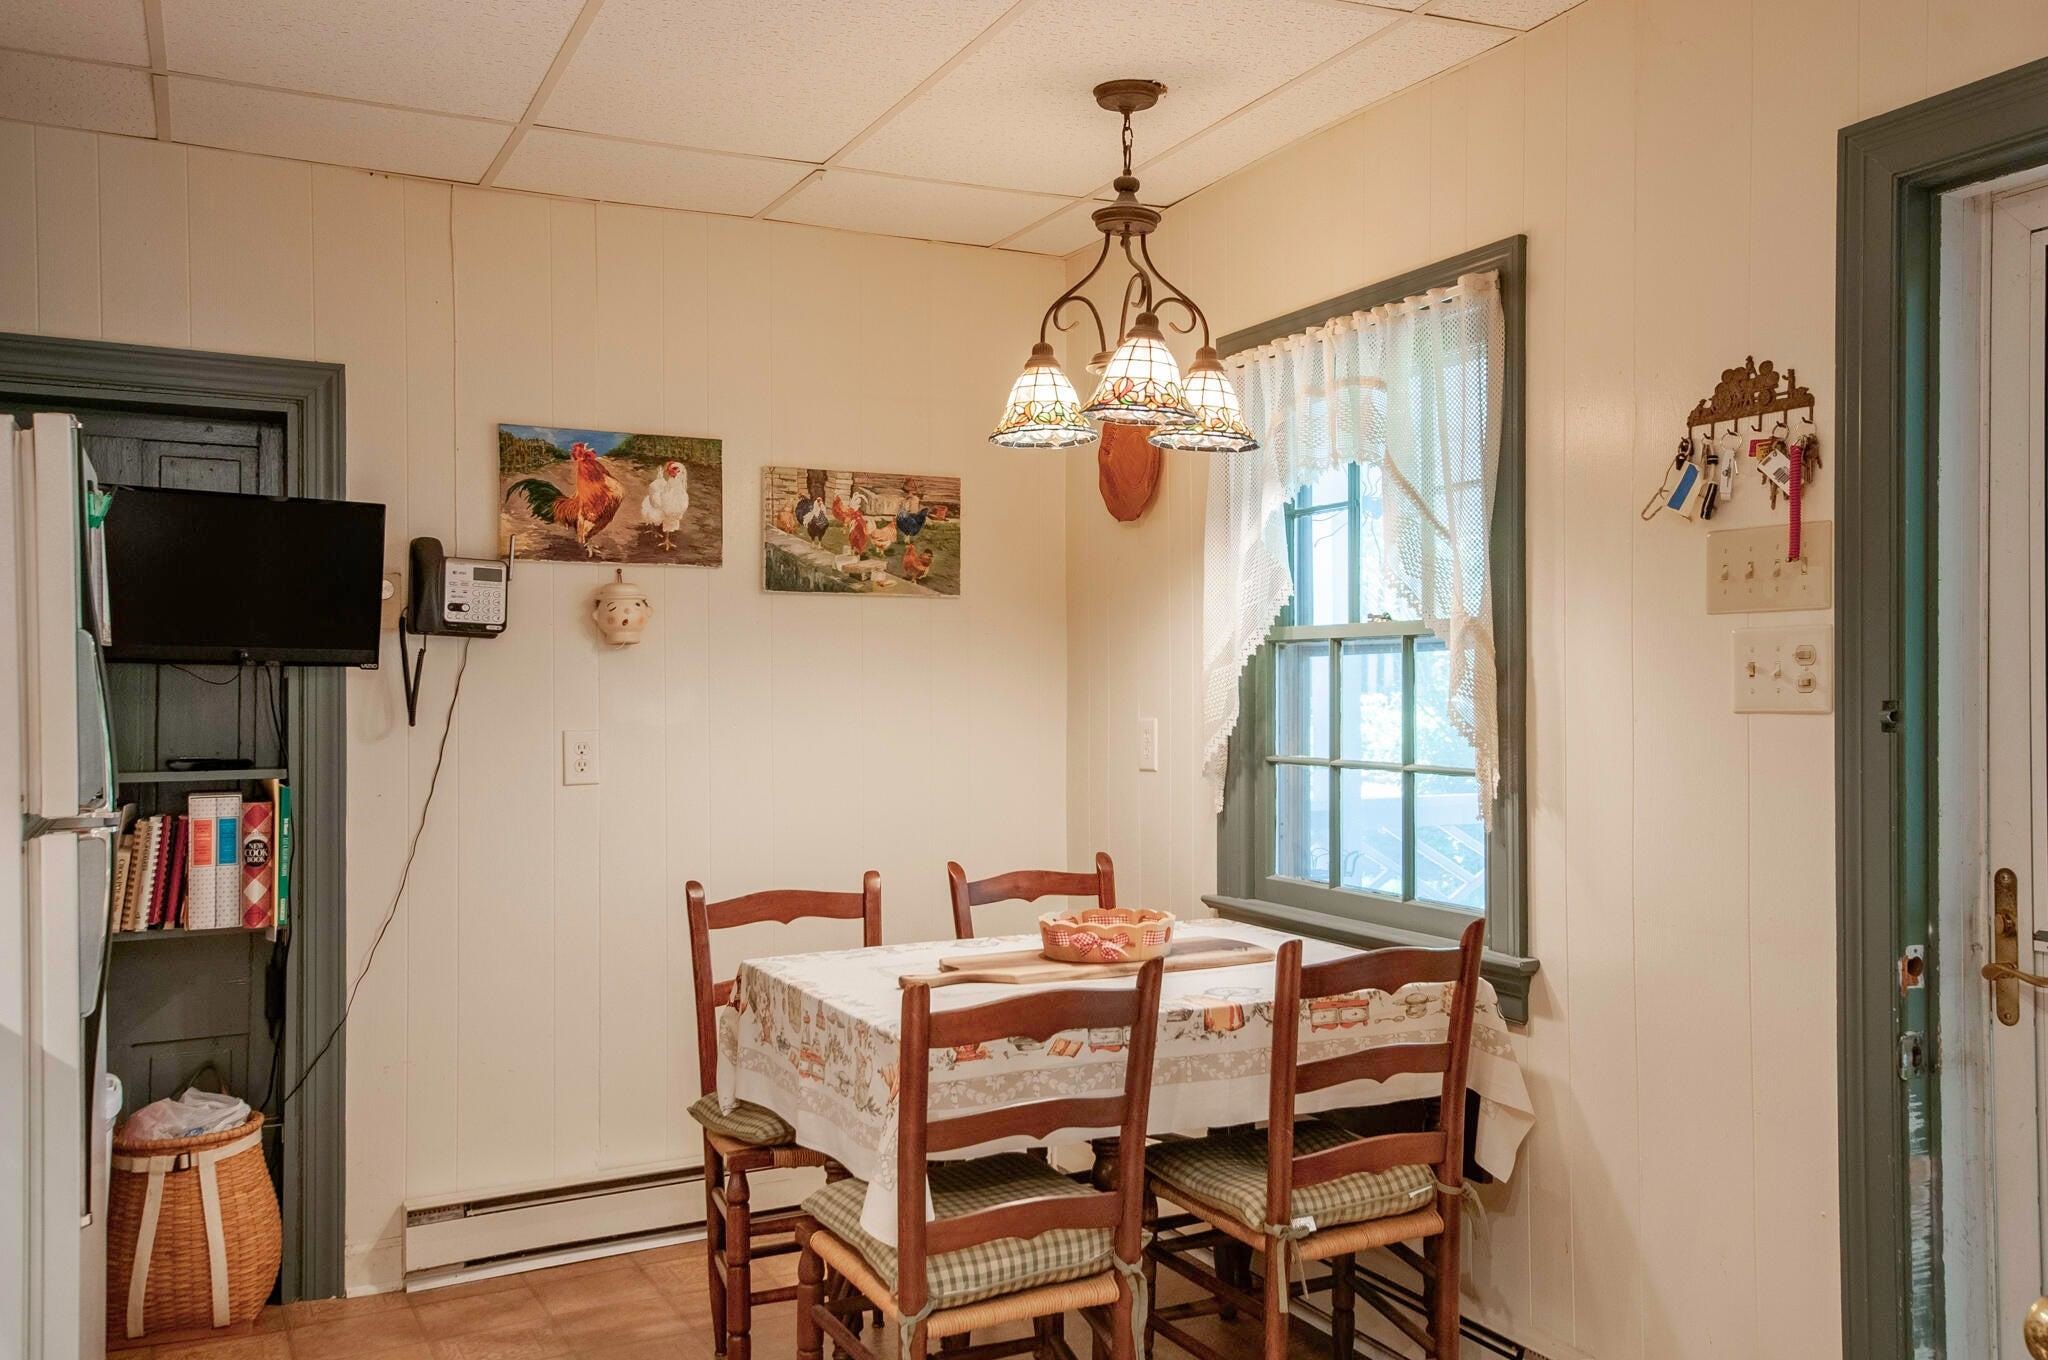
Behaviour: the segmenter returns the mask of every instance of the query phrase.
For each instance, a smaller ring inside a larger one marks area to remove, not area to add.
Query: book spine
[[[162,925],[167,928],[176,928],[184,907],[186,887],[185,882],[189,861],[188,839],[185,830],[189,818],[172,815],[169,819],[172,829],[169,839],[170,851],[170,872],[165,901]]]
[[[238,794],[219,795],[216,835],[217,861],[212,898],[212,923],[215,928],[233,926],[240,921],[241,872],[240,865],[242,802]]]
[[[273,844],[273,808],[269,803],[245,804],[242,820],[242,845],[239,872],[241,924],[249,928],[268,928],[274,924],[274,900],[271,876]]]
[[[140,929],[145,924],[147,910],[153,898],[156,876],[157,849],[160,830],[160,819],[153,816],[145,821],[141,848],[143,859],[141,874],[135,893],[131,899],[125,929],[132,931]]]
[[[187,829],[188,847],[188,872],[185,916],[187,928],[204,928],[206,918],[210,918],[213,885],[218,859],[213,794],[193,794],[188,797]]]
[[[125,916],[127,879],[131,861],[133,841],[133,833],[123,833],[117,838],[114,870],[111,885],[111,899],[109,919],[114,922],[114,929],[118,931]]]
[[[155,880],[148,920],[151,927],[164,924],[168,914],[176,905],[167,901],[170,883],[175,826],[169,816],[158,818],[160,833],[157,843]]]
[[[286,781],[273,780],[271,789],[276,825],[274,852],[274,930],[283,930],[290,926],[293,901],[292,868],[296,834],[293,790]]]

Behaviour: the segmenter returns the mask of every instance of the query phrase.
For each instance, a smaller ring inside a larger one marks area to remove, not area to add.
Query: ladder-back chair
[[[1094,897],[1102,908],[1115,908],[1114,866],[1107,852],[1096,853],[1094,873],[1040,870],[1020,870],[970,882],[959,862],[947,862],[947,872],[957,940],[975,938],[972,909],[977,906],[1006,901],[1034,901],[1047,896]]]

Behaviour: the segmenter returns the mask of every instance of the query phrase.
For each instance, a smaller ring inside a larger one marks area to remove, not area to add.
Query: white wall
[[[862,869],[879,868],[891,938],[950,935],[942,873],[948,856],[991,868],[1062,861],[1065,843],[1065,511],[1055,470],[982,442],[1060,269],[1038,257],[464,188],[92,134],[0,123],[0,328],[345,363],[350,496],[388,503],[387,562],[397,569],[411,535],[437,535],[454,551],[490,553],[496,540],[495,426],[499,420],[722,436],[726,566],[629,569],[655,602],[648,642],[612,653],[586,623],[590,594],[611,569],[539,563],[517,571],[508,634],[474,646],[453,741],[403,911],[363,989],[347,1039],[349,1284],[394,1284],[403,1200],[696,1155],[684,1107],[697,1093],[682,882],[699,876],[716,897],[769,886],[857,887]],[[968,522],[963,598],[924,602],[767,596],[760,587],[759,467],[771,461],[961,475]],[[357,965],[386,909],[431,770],[455,666],[455,645],[431,643],[419,728],[407,730],[392,638],[381,670],[349,676],[348,940]],[[599,729],[602,785],[559,786],[559,730]]]
[[[2048,8],[2033,0],[1591,0],[1528,36],[1231,177],[1172,209],[1154,242],[1162,267],[1210,310],[1219,335],[1519,231],[1529,235],[1528,475],[1530,922],[1540,972],[1521,1048],[1540,1122],[1470,1254],[1469,1310],[1551,1355],[1612,1360],[1839,1356],[1832,721],[1730,713],[1729,631],[1752,620],[1704,615],[1704,534],[1697,525],[1638,521],[1694,402],[1748,353],[1794,367],[1819,398],[1825,464],[1808,515],[1828,516],[1843,450],[1833,442],[1835,135],[1843,125],[2048,53]],[[1116,525],[1101,506],[1091,450],[1069,461],[1070,859],[1110,847],[1127,897],[1183,906],[1214,885],[1214,824],[1199,776],[1202,460],[1169,454],[1157,504],[1137,526]],[[1135,723],[1161,719],[1162,772],[1136,771]],[[1753,489],[1715,527],[1771,519]],[[1076,374],[1093,336],[1071,347]]]

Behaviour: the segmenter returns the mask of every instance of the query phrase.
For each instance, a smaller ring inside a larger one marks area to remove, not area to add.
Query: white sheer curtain
[[[1205,769],[1221,809],[1228,742],[1239,718],[1239,675],[1293,592],[1285,535],[1285,507],[1294,494],[1326,471],[1356,460],[1378,469],[1381,492],[1377,539],[1386,579],[1403,602],[1447,647],[1451,667],[1448,717],[1476,750],[1482,818],[1489,820],[1499,777],[1489,541],[1500,448],[1504,318],[1496,272],[1461,276],[1456,285],[1346,316],[1229,359],[1249,424],[1262,446],[1250,454],[1213,454],[1206,518],[1204,595]]]

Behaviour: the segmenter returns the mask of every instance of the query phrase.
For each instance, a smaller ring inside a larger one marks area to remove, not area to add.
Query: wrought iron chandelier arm
[[[1110,244],[1109,238],[1105,236],[1098,258],[1087,272],[1056,299],[1047,310],[1041,323],[1039,343],[1049,343],[1048,331],[1055,328],[1064,331],[1070,328],[1059,319],[1062,311],[1069,302],[1078,302],[1085,306],[1094,319],[1098,335],[1098,349],[1107,349],[1107,342],[1101,315],[1094,303],[1081,292],[1101,269],[1106,260]]]
[[[1140,237],[1139,248],[1145,266],[1168,293],[1154,309],[1155,313],[1170,303],[1180,305],[1189,317],[1187,325],[1174,327],[1183,333],[1191,331],[1197,322],[1202,328],[1202,345],[1206,348],[1211,346],[1211,335],[1208,319],[1200,307],[1177,285],[1167,278],[1150,257],[1148,239]]]

